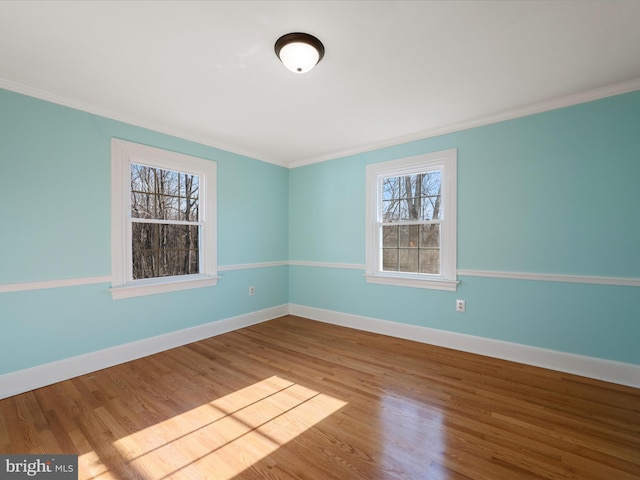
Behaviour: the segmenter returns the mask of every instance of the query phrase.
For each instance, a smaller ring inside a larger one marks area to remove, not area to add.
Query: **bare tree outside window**
[[[382,269],[386,271],[431,274],[440,274],[440,224],[442,219],[441,198],[441,171],[430,171],[402,176],[383,177],[382,187]]]
[[[199,177],[196,175],[137,164],[131,164],[131,187],[132,255],[133,279],[140,279],[195,274],[200,272],[199,246],[200,240],[199,207]]]

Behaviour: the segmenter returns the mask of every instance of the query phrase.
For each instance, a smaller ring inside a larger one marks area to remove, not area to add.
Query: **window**
[[[115,139],[112,142],[112,269],[113,283],[111,291],[114,299],[215,285],[217,281],[216,250],[216,206],[215,199],[216,177],[216,162]]]
[[[456,276],[456,173],[457,153],[456,148],[444,151],[370,165],[367,168],[367,264],[366,278],[368,282],[395,285],[446,290],[455,290],[457,285]]]
[[[130,210],[132,257],[132,276],[134,280],[146,278],[195,274],[199,274],[199,241],[202,224],[199,220],[199,175],[162,169],[131,162],[130,167],[131,189],[131,201]]]

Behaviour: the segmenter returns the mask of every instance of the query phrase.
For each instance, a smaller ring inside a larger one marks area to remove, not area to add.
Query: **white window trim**
[[[409,287],[455,291],[458,283],[456,274],[457,264],[457,215],[457,148],[427,154],[368,165],[366,172],[366,221],[367,225],[366,238],[366,268],[365,279],[369,283]],[[382,178],[392,175],[401,175],[436,169],[442,170],[443,181],[441,193],[445,213],[441,226],[441,274],[432,275],[398,272],[387,272],[381,270],[380,237],[378,224],[381,220],[379,196],[381,196]]]
[[[112,287],[110,291],[113,299],[118,299],[204,287],[215,286],[219,278],[217,274],[216,209],[216,162],[117,139],[112,139],[111,204],[112,211],[111,220]],[[204,201],[200,204],[199,215],[203,223],[201,236],[201,269],[199,274],[174,276],[148,279],[132,280],[132,267],[130,207],[130,163],[137,163],[196,174],[200,176],[199,190]]]

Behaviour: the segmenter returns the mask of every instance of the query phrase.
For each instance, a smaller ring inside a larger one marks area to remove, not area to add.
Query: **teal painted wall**
[[[0,89],[0,284],[110,276],[110,212],[111,138],[115,137],[217,161],[218,169],[218,263],[222,266],[288,260],[288,169]],[[287,303],[288,299],[288,266],[225,271],[216,287],[113,301],[106,284],[0,294],[0,374],[14,371],[125,343]],[[248,285],[256,286],[256,296],[248,297]]]
[[[640,91],[592,102],[294,169],[290,172],[290,259],[316,262],[364,264],[365,260],[365,172],[367,164],[451,148],[458,148],[458,269],[640,278]],[[462,277],[457,293],[367,284],[359,270],[292,266],[290,274],[290,303],[429,327],[619,361],[640,364],[640,292],[638,288],[472,277]],[[455,298],[467,300],[467,313],[455,313]]]
[[[289,170],[235,154],[0,89],[0,283],[18,283],[110,275],[110,139],[115,137],[213,160],[218,164],[218,259],[221,266],[290,260],[308,262],[365,264],[365,172],[367,164],[446,149],[458,148],[458,269],[630,277],[640,278],[640,184],[640,91],[624,95]],[[292,303],[626,362],[640,364],[640,292],[638,288],[499,279],[462,276],[457,293],[366,284],[361,270],[302,266],[226,270],[216,287],[113,301],[105,284],[0,294],[0,375],[125,343],[287,303]],[[454,299],[467,299],[467,313],[454,312]],[[248,285],[256,285],[256,296],[247,296]]]

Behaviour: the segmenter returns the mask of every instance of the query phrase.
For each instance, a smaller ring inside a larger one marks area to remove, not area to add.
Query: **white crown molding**
[[[291,162],[286,162],[261,156],[255,152],[247,151],[214,142],[209,138],[195,136],[190,132],[151,121],[124,114],[83,102],[7,79],[0,77],[0,88],[115,120],[198,143],[204,145],[286,168],[295,168],[402,144],[518,118],[622,94],[640,90],[640,78],[598,88],[486,116],[471,120],[433,129],[425,130],[323,155]]]
[[[288,314],[288,305],[284,304],[279,306],[224,319],[193,327],[77,356],[5,374],[0,375],[0,399],[4,398],[126,362],[147,356],[183,345],[273,319]]]
[[[626,363],[536,347],[504,341],[401,323],[299,305],[289,304],[289,314],[327,323],[419,342],[510,361],[629,386],[640,389],[640,365]]]
[[[288,167],[288,163],[262,157],[255,152],[243,150],[214,142],[209,138],[201,137],[181,129],[167,126],[161,123],[139,118],[87,103],[79,101],[44,90],[33,87],[0,77],[0,88],[60,105],[121,122],[197,143],[246,157],[283,167]]]
[[[426,130],[373,143],[320,156],[289,162],[288,167],[293,168],[331,160],[416,141],[510,120],[597,100],[613,96],[632,92],[640,89],[640,77],[631,80],[549,100],[485,116],[471,120],[437,128]]]

